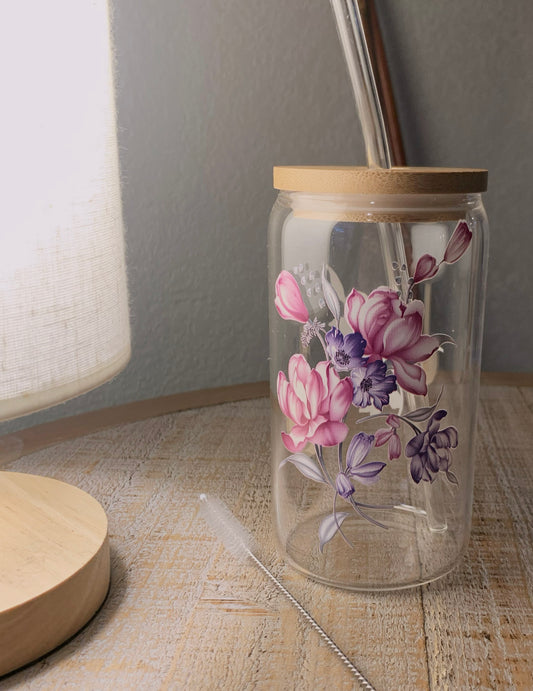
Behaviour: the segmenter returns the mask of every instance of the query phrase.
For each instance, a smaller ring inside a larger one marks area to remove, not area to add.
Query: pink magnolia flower
[[[396,292],[386,287],[380,287],[371,292],[368,297],[353,289],[346,300],[345,315],[348,322],[354,331],[360,333],[366,341],[365,355],[369,356],[369,362],[380,359],[386,359],[391,362],[399,385],[407,391],[416,394],[426,394],[427,390],[425,373],[418,363],[429,358],[441,344],[436,336],[422,335],[422,325],[424,305],[420,300],[414,300],[406,305],[401,301]]]
[[[350,378],[340,379],[331,364],[325,361],[319,362],[313,370],[301,354],[295,354],[289,359],[288,372],[288,381],[283,372],[279,371],[277,383],[277,392],[280,408],[284,415],[295,423],[289,433],[282,432],[282,440],[287,449],[293,453],[301,451],[308,442],[324,446],[334,446],[346,439],[348,427],[343,420],[352,402],[353,390]]]
[[[444,256],[443,262],[451,264],[457,261],[466,251],[472,239],[472,232],[465,221],[460,221],[456,227],[447,245]]]
[[[276,294],[275,301],[275,305],[278,312],[283,319],[292,320],[304,323],[308,322],[309,316],[308,311],[304,303],[297,283],[294,277],[287,271],[283,269],[276,280],[275,287]]]

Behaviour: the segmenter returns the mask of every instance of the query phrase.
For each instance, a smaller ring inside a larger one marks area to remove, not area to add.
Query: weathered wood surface
[[[467,555],[458,570],[441,581],[414,590],[380,594],[354,594],[315,584],[283,564],[276,554],[270,518],[269,477],[269,402],[265,398],[186,411],[115,427],[43,450],[5,464],[5,469],[49,475],[79,486],[100,500],[109,517],[113,575],[111,591],[103,608],[78,636],[37,663],[0,680],[0,689],[79,689],[84,691],[110,689],[325,689],[354,689],[353,679],[343,664],[252,565],[237,563],[206,529],[197,514],[199,492],[218,494],[255,535],[273,569],[378,689],[525,689],[533,688],[533,388],[483,385],[481,394],[472,538]]]

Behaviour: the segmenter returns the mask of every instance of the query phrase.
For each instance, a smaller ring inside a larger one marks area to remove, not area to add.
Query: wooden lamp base
[[[110,564],[106,515],[99,503],[82,490],[54,479],[20,473],[0,472],[0,675],[6,674],[38,658],[73,636],[98,610],[108,591],[110,576]]]

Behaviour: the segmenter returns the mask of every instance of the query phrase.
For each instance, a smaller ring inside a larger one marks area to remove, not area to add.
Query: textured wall
[[[511,3],[500,0],[449,0],[440,3],[421,0],[377,0],[383,20],[383,29],[390,56],[391,68],[410,164],[484,167],[489,169],[489,187],[485,200],[491,231],[488,290],[484,341],[483,368],[490,371],[531,371],[533,367],[531,352],[533,333],[531,298],[533,290],[532,270],[533,244],[530,197],[533,178],[533,53],[533,4],[527,0],[515,0]]]
[[[271,169],[275,163],[364,163],[364,149],[328,0],[227,0],[114,0],[119,121],[133,334],[133,359],[117,380],[74,402],[17,425],[97,407],[187,390],[263,379],[267,377],[266,271],[266,225],[272,200]],[[531,236],[529,206],[533,150],[532,112],[533,6],[528,0],[515,0],[511,6],[503,0],[451,0],[439,3],[423,0],[377,0],[410,164],[489,167],[489,191],[486,197],[492,240],[483,368],[490,370],[530,370]]]

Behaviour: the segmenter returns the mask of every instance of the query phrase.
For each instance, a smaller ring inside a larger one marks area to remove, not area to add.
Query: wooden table
[[[28,454],[4,463],[4,469],[48,475],[76,485],[97,497],[108,513],[112,551],[112,587],[103,608],[75,638],[38,662],[0,680],[0,689],[114,689],[350,689],[355,684],[348,670],[254,566],[235,562],[197,516],[199,492],[218,494],[262,544],[265,561],[378,689],[533,689],[533,391],[531,377],[485,379],[481,392],[472,537],[466,558],[455,572],[439,582],[411,590],[380,594],[353,594],[311,582],[284,564],[276,554],[270,518],[269,467],[269,404],[264,385],[252,385],[160,399],[45,425],[0,440],[3,451]],[[231,398],[250,399],[222,403]]]

